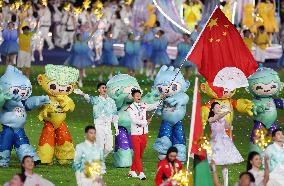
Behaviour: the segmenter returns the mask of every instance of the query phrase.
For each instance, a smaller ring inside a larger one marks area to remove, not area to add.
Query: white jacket
[[[156,109],[159,105],[159,101],[153,104],[141,103],[132,103],[127,109],[127,111],[130,117],[131,121],[131,135],[138,135],[147,134],[148,132],[148,128],[147,117],[146,112],[149,111]]]

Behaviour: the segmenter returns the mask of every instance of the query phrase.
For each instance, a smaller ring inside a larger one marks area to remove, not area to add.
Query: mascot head
[[[154,81],[153,89],[157,91],[161,94],[165,94],[168,97],[172,96],[180,92],[186,92],[189,87],[190,83],[184,79],[184,77],[181,73],[177,67],[176,69],[172,66],[168,67],[166,66],[162,66],[156,77]]]
[[[137,89],[141,90],[141,89],[136,79],[133,77],[127,74],[118,74],[111,78],[107,83],[107,92],[109,96],[115,100],[120,98],[125,99],[126,99],[127,102],[133,102],[132,95],[131,97],[131,92],[133,89]],[[121,96],[123,94],[126,96]]]
[[[59,65],[46,65],[45,68],[45,74],[42,74],[38,75],[38,82],[42,87],[49,95],[56,96],[63,95],[67,95],[71,94],[76,86],[79,76],[79,70],[76,69],[71,67]]]
[[[9,65],[8,66],[5,73],[4,74],[0,79],[0,85],[2,89],[2,91],[7,92],[12,96],[19,95],[23,101],[24,100],[26,99],[31,95],[32,91],[32,86],[30,80],[19,70],[16,67]]]
[[[268,68],[259,68],[257,71],[248,78],[249,86],[248,88],[250,92],[251,93],[256,97],[270,97],[276,95],[282,90],[283,86],[277,73],[277,72],[272,69]]]

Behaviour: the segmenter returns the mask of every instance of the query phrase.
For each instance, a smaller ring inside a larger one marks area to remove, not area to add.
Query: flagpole
[[[190,158],[193,158],[193,153],[192,155],[191,151],[193,140],[192,140],[194,132],[195,122],[196,111],[197,101],[198,86],[198,82],[199,78],[197,76],[195,79],[194,93],[193,96],[192,107],[191,122],[190,129],[189,140],[188,153],[186,169],[186,174],[188,174],[189,166],[189,162]]]

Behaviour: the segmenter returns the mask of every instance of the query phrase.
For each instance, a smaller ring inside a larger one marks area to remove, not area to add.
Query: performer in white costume
[[[283,133],[281,129],[277,129],[272,132],[273,144],[269,145],[266,149],[265,151],[265,155],[268,156],[269,160],[269,171],[270,169],[269,178],[270,178],[278,182],[280,184],[278,185],[284,186],[284,142],[284,138]]]
[[[71,12],[73,11],[64,11],[63,18],[62,17],[63,28],[63,32],[62,39],[60,45],[61,47],[65,47],[69,42],[70,44],[70,48],[67,50],[71,50],[73,44],[75,31],[76,31],[76,20],[75,15]]]
[[[87,126],[85,129],[86,138],[85,142],[81,143],[76,146],[74,161],[73,166],[75,173],[77,184],[79,186],[101,186],[105,185],[102,180],[102,178],[101,174],[107,173],[105,171],[105,167],[103,151],[101,147],[96,143],[96,130],[94,126]],[[85,171],[86,162],[87,163],[91,164],[95,162],[93,161],[97,161],[100,165],[101,169],[101,173],[95,173],[98,175],[87,175]]]
[[[40,30],[38,29],[33,35],[31,39],[32,55],[32,61],[35,61],[34,54],[35,51],[38,51],[39,53],[39,59],[42,63],[43,59],[43,55],[42,52],[44,44],[44,39],[42,34]],[[35,31],[36,28],[39,20],[38,13],[36,12],[34,12],[25,19],[26,22],[28,22],[28,24],[32,32]]]
[[[55,11],[55,13],[53,15],[53,21],[55,25],[54,28],[54,42],[56,46],[60,46],[60,44],[62,37],[62,20],[61,22],[63,14],[61,10],[63,8],[60,8],[60,4],[59,3],[55,3],[53,6],[53,7]]]
[[[111,128],[111,124],[112,122],[115,128],[115,135],[119,135],[118,125],[118,121],[117,108],[114,100],[111,98],[107,96],[107,91],[106,84],[104,83],[99,83],[97,87],[98,91],[101,95],[93,97],[80,91],[76,93],[83,95],[87,102],[91,103],[93,106],[93,115],[94,119],[95,127],[98,132],[96,136],[96,140],[97,144],[101,146],[103,148],[105,158],[113,149],[113,137]]]
[[[48,45],[48,49],[51,50],[55,47],[54,46],[52,40],[50,35],[49,37],[49,32],[51,24],[51,13],[48,7],[43,5],[40,5],[39,16],[40,26],[39,30],[41,33],[45,41],[46,41]]]

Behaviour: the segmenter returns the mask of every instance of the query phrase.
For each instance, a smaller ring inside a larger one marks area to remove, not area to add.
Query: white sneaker
[[[146,177],[144,173],[142,172],[140,172],[139,176],[138,176],[140,180],[146,180]]]
[[[138,177],[136,172],[134,171],[129,171],[128,176],[131,177],[135,178]]]
[[[43,56],[40,56],[39,58],[40,62],[43,62]]]

